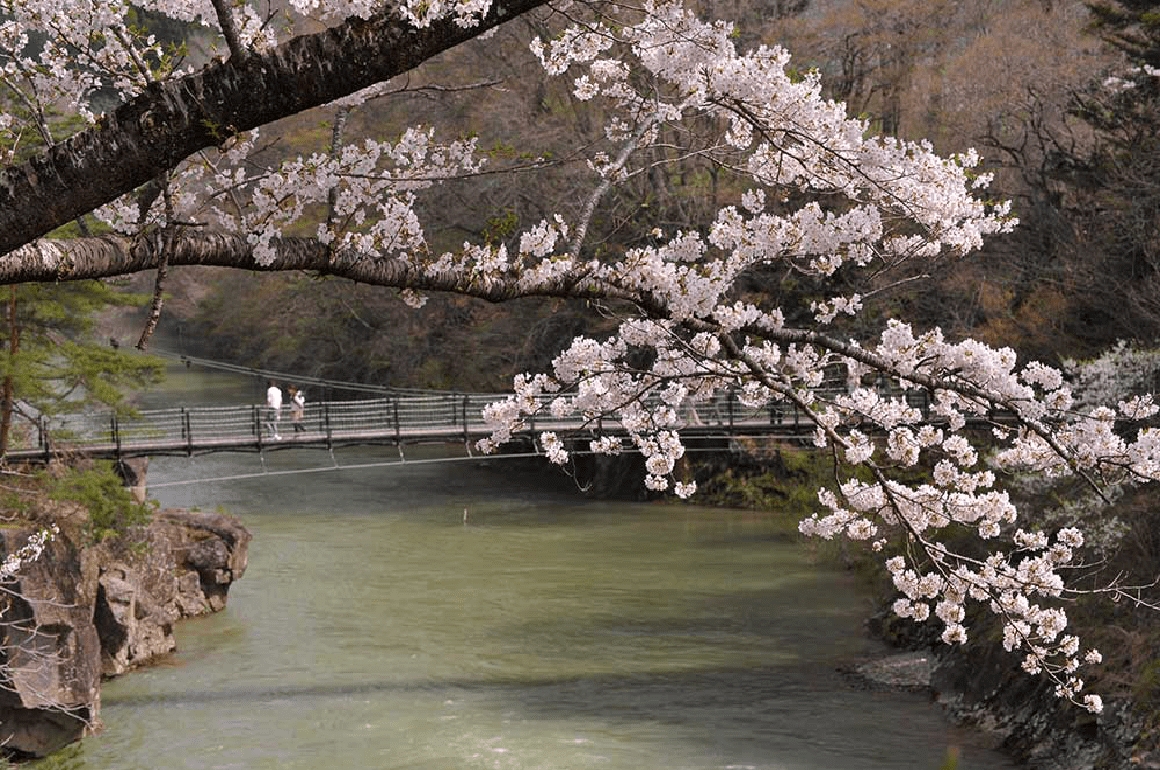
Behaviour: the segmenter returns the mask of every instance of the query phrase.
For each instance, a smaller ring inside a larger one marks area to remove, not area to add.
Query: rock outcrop
[[[7,752],[25,756],[44,756],[99,726],[100,681],[176,650],[173,627],[178,619],[223,609],[230,584],[244,574],[250,533],[234,518],[220,514],[167,510],[157,513],[149,526],[130,542],[84,546],[65,534],[52,541],[38,560],[19,571],[19,581],[5,587],[0,597],[0,677],[0,743]],[[23,545],[34,529],[30,527],[0,528],[0,549],[9,554]]]
[[[994,736],[997,745],[1018,760],[1037,770],[1120,770],[1124,768],[1160,768],[1160,757],[1140,745],[1141,725],[1130,704],[1120,699],[1108,699],[1101,714],[1093,715],[1055,695],[1053,685],[1044,679],[1024,675],[1018,669],[1017,656],[993,645],[978,645],[966,652],[942,649],[930,682],[946,712],[955,722],[983,730]]]
[[[917,651],[929,660],[929,689],[951,720],[989,734],[998,748],[1034,770],[1160,770],[1160,755],[1142,745],[1142,723],[1126,700],[1107,697],[1103,713],[1095,716],[1055,695],[1054,686],[1047,678],[1024,675],[1019,667],[1019,655],[1005,651],[997,640],[988,642],[981,632],[969,646],[952,647],[939,643],[940,626],[935,620],[917,625],[883,610],[867,622],[869,633],[897,647]]]

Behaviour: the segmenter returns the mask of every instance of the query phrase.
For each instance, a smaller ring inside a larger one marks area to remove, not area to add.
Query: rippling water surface
[[[407,465],[281,475],[279,471],[397,460],[394,449],[363,449],[330,455],[314,450],[245,455],[155,460],[148,471],[153,495],[163,503],[236,513],[253,533],[249,571],[233,588],[225,612],[178,626],[179,653],[167,662],[105,684],[103,699],[104,732],[50,762],[60,767],[106,770],[422,769],[781,770],[938,770],[951,750],[960,754],[959,768],[1010,768],[1004,757],[980,748],[980,738],[945,724],[937,707],[920,695],[855,690],[835,668],[881,651],[860,629],[869,607],[861,584],[849,574],[819,568],[803,548],[776,540],[773,514],[586,501],[554,476],[471,462],[423,463],[428,453],[409,452]],[[188,377],[171,386],[185,398],[197,397],[199,382]],[[210,377],[215,401],[232,392]],[[249,477],[172,486],[173,481]]]

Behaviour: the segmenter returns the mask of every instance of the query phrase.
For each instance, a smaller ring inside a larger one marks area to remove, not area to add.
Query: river
[[[883,652],[861,629],[870,605],[858,577],[819,565],[806,548],[779,540],[776,514],[586,500],[566,477],[476,461],[427,462],[439,452],[408,449],[406,465],[390,447],[336,452],[308,450],[153,460],[148,471],[152,494],[162,505],[222,509],[239,516],[253,534],[248,572],[232,589],[226,611],[178,626],[179,652],[163,663],[104,684],[103,731],[38,766],[95,770],[587,770],[939,770],[955,752],[960,770],[1012,768],[1009,760],[982,747],[981,737],[946,724],[937,706],[920,694],[859,690],[837,668]],[[177,370],[165,394],[191,405],[254,397],[261,387],[222,376]],[[315,471],[334,462],[366,468]]]

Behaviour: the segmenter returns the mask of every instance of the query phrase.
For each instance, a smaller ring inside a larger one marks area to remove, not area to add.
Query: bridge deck
[[[500,394],[410,394],[354,401],[308,403],[300,431],[296,431],[288,408],[284,407],[277,427],[281,439],[274,439],[265,405],[144,410],[131,418],[119,418],[109,413],[58,417],[14,441],[7,457],[14,460],[44,458],[57,451],[77,451],[96,456],[110,457],[176,454],[191,455],[217,451],[261,451],[300,447],[328,447],[358,444],[403,444],[471,442],[491,434],[481,417],[484,405],[507,398]],[[709,403],[683,407],[681,416],[686,433],[717,435],[760,434],[794,438],[814,429],[802,414],[792,409],[747,409],[731,396]],[[530,437],[546,430],[567,433],[586,431],[614,434],[626,432],[615,418],[589,421],[536,416],[528,419],[519,436]]]

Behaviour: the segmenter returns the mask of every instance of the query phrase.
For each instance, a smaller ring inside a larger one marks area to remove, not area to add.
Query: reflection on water
[[[179,653],[168,662],[107,683],[102,700],[106,730],[54,762],[56,766],[97,770],[318,768],[639,770],[681,768],[778,770],[940,768],[951,746],[961,750],[960,768],[1011,768],[1004,758],[979,748],[974,737],[945,724],[937,708],[920,695],[858,691],[836,673],[836,666],[880,651],[860,630],[868,606],[857,580],[848,574],[818,569],[800,548],[777,541],[773,516],[696,508],[599,503],[581,500],[568,484],[497,465],[410,465],[156,488],[162,504],[227,508],[254,532],[249,572],[233,589],[225,612],[184,623],[178,629]],[[264,465],[254,454],[153,461],[149,482],[259,473]],[[324,451],[292,451],[267,455],[267,470],[317,467],[332,460]],[[389,459],[395,451],[367,449],[336,455],[339,465]]]

